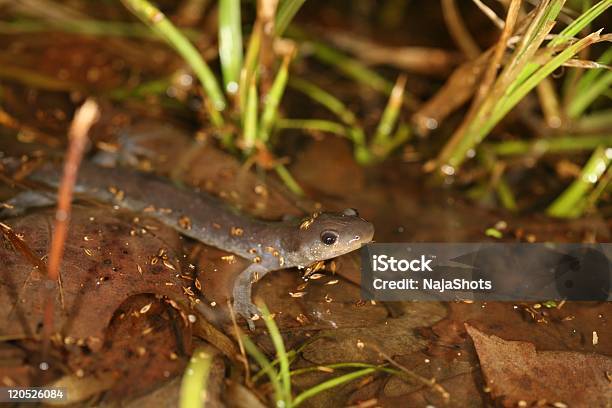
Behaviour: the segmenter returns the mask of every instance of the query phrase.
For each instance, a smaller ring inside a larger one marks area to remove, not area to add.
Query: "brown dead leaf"
[[[436,302],[415,302],[406,304],[402,316],[395,318],[388,317],[363,323],[359,326],[330,329],[319,332],[317,339],[304,348],[301,356],[312,364],[323,365],[337,362],[356,361],[377,364],[386,361],[376,350],[383,350],[387,355],[394,356],[412,353],[423,348],[425,344],[415,331],[417,327],[430,325],[444,316],[445,311],[441,304]]]
[[[528,406],[543,400],[549,404],[561,403],[567,406],[586,407],[604,407],[612,401],[612,389],[605,373],[612,371],[612,359],[603,355],[572,352],[546,351],[537,351],[532,343],[505,340],[493,335],[488,335],[466,324],[466,329],[473,341],[481,364],[481,368],[492,396],[506,406],[515,406],[524,400]]]
[[[138,293],[152,293],[171,297],[180,303],[189,302],[182,289],[185,282],[176,276],[182,265],[179,261],[180,241],[176,232],[153,221],[143,220],[137,225],[130,222],[126,213],[111,212],[107,209],[95,209],[76,206],[73,213],[64,256],[61,267],[61,288],[56,288],[55,309],[55,330],[60,332],[63,341],[74,342],[84,341],[91,349],[97,350],[101,348],[105,330],[114,312],[125,299]],[[42,325],[46,277],[5,239],[1,238],[0,253],[3,267],[0,271],[0,335],[6,338],[38,338]],[[5,221],[39,259],[45,259],[52,229],[53,212],[48,210]],[[171,264],[176,270],[167,267]]]
[[[451,360],[458,349],[468,352],[472,348],[466,345],[466,336],[464,325],[465,321],[482,331],[496,335],[502,338],[533,343],[539,349],[566,351],[595,352],[612,355],[612,339],[608,336],[600,335],[598,345],[593,345],[591,332],[605,333],[609,332],[609,316],[612,306],[611,302],[567,302],[560,308],[549,308],[537,303],[524,304],[505,302],[485,302],[463,303],[454,302],[448,304],[449,316],[432,327],[428,336],[432,339],[428,352],[433,355],[440,356],[447,355]]]
[[[78,372],[84,377],[109,377],[115,379],[105,388],[104,400],[122,400],[126,398],[134,398],[160,386],[171,378],[181,375],[186,365],[191,350],[191,328],[181,318],[178,311],[163,300],[158,299],[153,295],[138,295],[129,298],[118,308],[108,328],[103,348],[98,353],[81,353],[75,348],[69,356],[69,365],[73,372]]]

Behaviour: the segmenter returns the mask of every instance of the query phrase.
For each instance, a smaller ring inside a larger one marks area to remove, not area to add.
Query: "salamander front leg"
[[[246,319],[250,330],[254,330],[255,326],[252,319],[253,315],[259,315],[259,310],[252,302],[251,296],[252,290],[252,284],[256,282],[269,272],[269,270],[260,264],[251,264],[238,276],[234,284],[233,291],[233,306],[235,311]]]

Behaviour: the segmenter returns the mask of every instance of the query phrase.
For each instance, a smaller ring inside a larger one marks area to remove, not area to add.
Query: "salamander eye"
[[[339,236],[337,232],[333,231],[324,231],[321,235],[321,241],[326,245],[330,246],[336,243]]]

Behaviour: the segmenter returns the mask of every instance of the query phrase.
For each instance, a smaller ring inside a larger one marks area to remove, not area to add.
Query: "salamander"
[[[219,199],[201,191],[180,188],[160,177],[124,168],[106,168],[84,161],[79,170],[75,193],[154,218],[193,239],[250,260],[249,266],[237,276],[233,288],[233,304],[235,311],[246,319],[250,328],[254,328],[253,317],[258,314],[258,310],[251,300],[252,284],[270,272],[286,268],[307,266],[315,262],[330,259],[355,250],[372,240],[374,233],[373,225],[359,216],[355,209],[347,209],[341,212],[322,212],[304,220],[284,221],[264,221],[250,217],[225,204]],[[61,178],[61,168],[53,163],[45,163],[29,175],[28,179],[52,187],[57,187]],[[16,209],[53,204],[50,197],[33,191],[23,191],[9,202]]]

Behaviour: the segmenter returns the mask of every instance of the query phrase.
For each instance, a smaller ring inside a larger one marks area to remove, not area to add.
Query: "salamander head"
[[[336,257],[353,251],[370,242],[374,234],[374,225],[359,216],[355,209],[347,209],[339,213],[322,213],[318,215],[314,215],[300,224],[298,235],[298,246],[296,255],[303,265]]]

